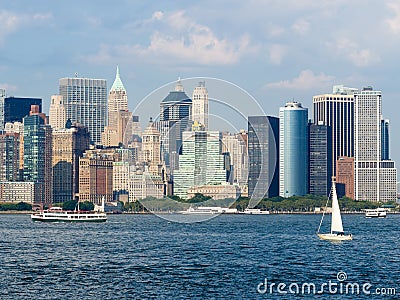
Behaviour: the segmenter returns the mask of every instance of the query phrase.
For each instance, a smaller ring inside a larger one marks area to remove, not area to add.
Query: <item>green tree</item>
[[[85,202],[80,202],[79,205],[79,209],[83,211],[90,211],[94,210],[94,205],[93,203],[88,201],[83,201]]]
[[[77,205],[77,201],[75,200],[70,200],[65,202],[64,202],[62,206],[63,210],[75,210],[75,209]]]

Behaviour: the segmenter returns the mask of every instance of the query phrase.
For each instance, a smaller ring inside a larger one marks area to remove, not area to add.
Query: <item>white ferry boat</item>
[[[60,207],[54,207],[31,215],[32,221],[51,222],[107,222],[107,217],[106,213],[102,212],[88,211],[65,211]]]
[[[386,218],[387,212],[385,208],[377,208],[375,209],[365,209],[365,214],[366,218]]]
[[[210,207],[201,206],[197,207],[190,207],[186,210],[182,211],[179,212],[182,214],[195,214],[200,215],[207,214],[205,215],[219,214],[223,214],[221,213],[228,214],[233,214],[238,213],[237,209],[226,208],[220,207]]]
[[[260,215],[270,214],[271,213],[267,210],[264,210],[252,208],[246,208],[243,212],[243,214]]]

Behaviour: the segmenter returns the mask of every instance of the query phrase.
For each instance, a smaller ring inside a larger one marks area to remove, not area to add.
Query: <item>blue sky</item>
[[[396,153],[400,147],[396,131],[400,126],[400,119],[393,108],[400,98],[399,80],[400,18],[400,1],[371,0],[333,1],[297,0],[292,1],[260,0],[238,1],[136,1],[130,0],[108,1],[72,1],[28,0],[10,1],[0,0],[0,87],[6,88],[8,96],[22,96],[41,97],[44,101],[44,112],[48,111],[50,96],[58,92],[58,79],[74,75],[76,71],[81,77],[106,78],[110,87],[114,79],[116,66],[119,65],[122,80],[128,92],[130,109],[134,108],[143,98],[155,89],[180,77],[212,77],[230,81],[244,89],[254,96],[268,114],[277,115],[279,106],[292,99],[302,102],[311,115],[312,95],[330,92],[334,83],[359,88],[370,85],[383,92],[383,116],[391,121],[391,157],[399,161],[400,155]]]

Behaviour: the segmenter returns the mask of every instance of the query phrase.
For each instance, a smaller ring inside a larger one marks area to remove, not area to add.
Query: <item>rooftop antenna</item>
[[[78,77],[78,73],[76,71],[74,75],[75,75],[75,79],[76,78]]]

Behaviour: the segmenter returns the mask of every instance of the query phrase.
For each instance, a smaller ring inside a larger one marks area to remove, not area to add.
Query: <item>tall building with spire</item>
[[[206,131],[208,130],[209,116],[209,115],[208,92],[205,86],[205,81],[201,81],[195,89],[194,88],[192,99],[192,118],[193,122],[197,122],[202,125],[203,125]]]
[[[118,112],[122,110],[123,111],[128,111],[128,98],[126,90],[121,80],[119,71],[119,67],[117,65],[116,76],[114,82],[109,92],[108,97],[108,126],[116,128],[118,125]]]
[[[104,128],[104,132],[102,134],[102,144],[105,146],[117,146],[121,143],[127,145],[131,141],[132,137],[132,113],[128,111],[128,99],[126,90],[121,80],[119,71],[119,67],[117,66],[116,76],[113,84],[109,92],[108,97],[108,125]]]
[[[101,79],[81,78],[76,75],[76,77],[70,78],[61,78],[59,81],[59,94],[63,96],[63,99],[66,110],[66,118],[71,120],[73,123],[77,122],[87,127],[90,133],[91,142],[96,143],[101,143],[101,135],[106,124],[107,112],[107,83],[105,79]]]

